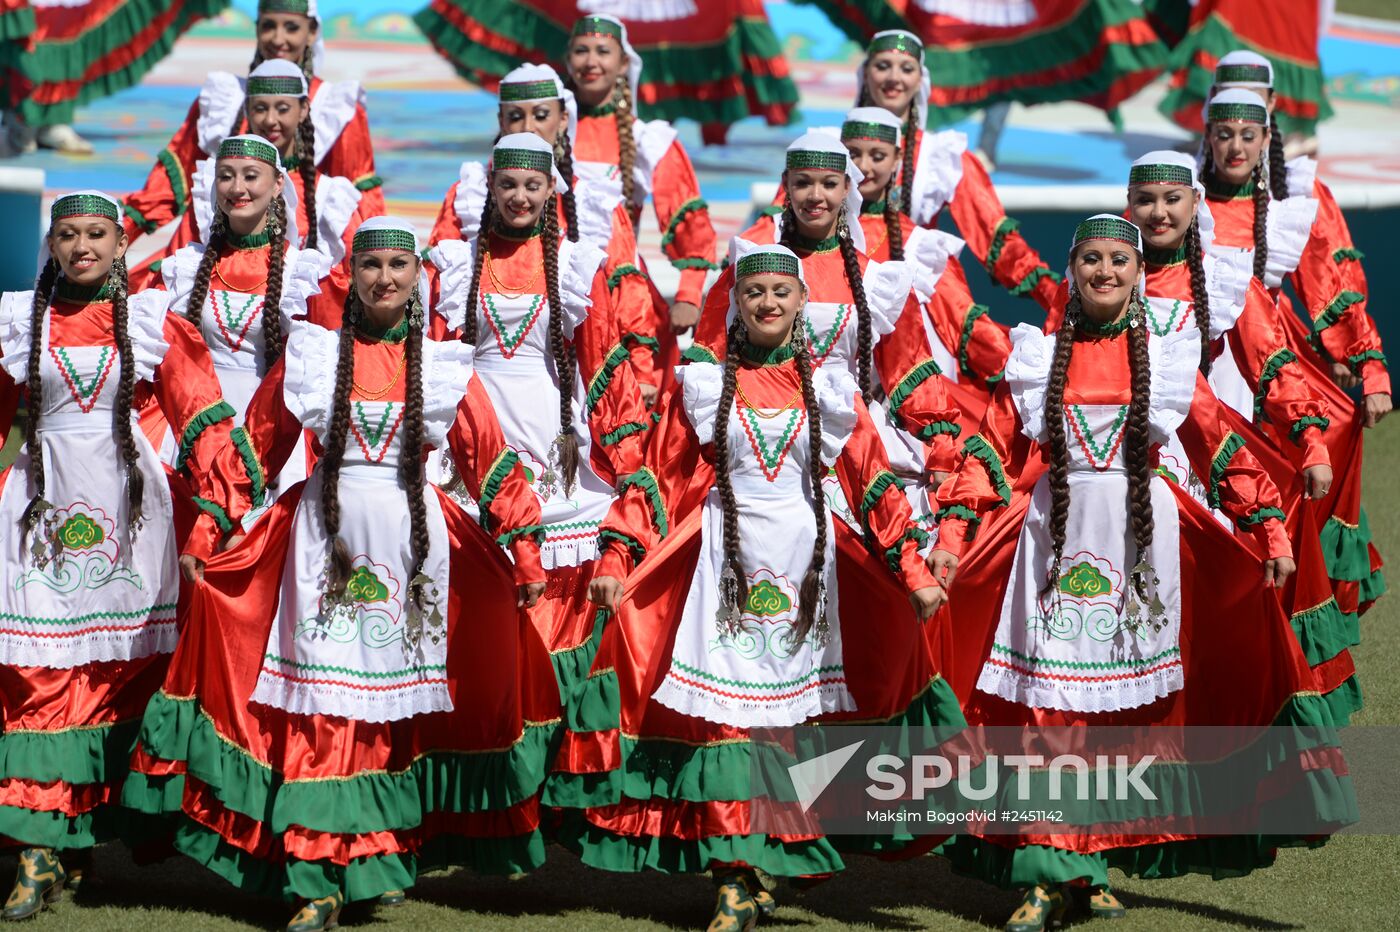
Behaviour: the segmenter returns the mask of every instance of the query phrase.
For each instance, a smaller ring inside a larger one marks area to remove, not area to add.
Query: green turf
[[[1337,11],[1341,13],[1385,19],[1400,19],[1400,4],[1393,0],[1338,0]]]
[[[404,906],[377,909],[367,904],[354,904],[341,916],[344,926],[367,929],[567,930],[571,932],[703,928],[709,917],[711,887],[703,877],[613,876],[584,868],[575,858],[552,848],[550,862],[538,873],[513,881],[459,873],[424,877]],[[1118,888],[1131,912],[1124,921],[1096,926],[1118,932],[1176,929],[1356,930],[1392,913],[1396,865],[1400,863],[1400,837],[1341,836],[1319,851],[1285,850],[1273,868],[1239,880],[1217,882],[1195,877],[1166,881],[1123,881]],[[76,898],[64,901],[29,924],[30,929],[81,932],[173,932],[280,928],[291,916],[291,908],[275,901],[245,897],[184,859],[137,869],[124,849],[111,845],[98,852],[96,875]],[[915,862],[889,864],[858,858],[846,874],[804,893],[780,891],[780,913],[763,927],[789,930],[890,929],[983,930],[1001,925],[1017,904],[1016,895],[952,876],[942,861],[928,857]],[[1383,600],[1363,621],[1363,644],[1356,657],[1367,705],[1357,724],[1400,724],[1400,679],[1393,675],[1389,660],[1400,652],[1396,601]],[[1400,460],[1399,417],[1367,436],[1365,500],[1379,548],[1394,557],[1400,550],[1400,470],[1385,467]],[[2,859],[0,876],[11,877],[13,859]]]

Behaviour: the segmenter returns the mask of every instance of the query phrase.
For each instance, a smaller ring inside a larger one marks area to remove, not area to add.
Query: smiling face
[[[1079,293],[1083,312],[1093,320],[1103,323],[1114,321],[1125,313],[1133,288],[1138,282],[1142,261],[1134,247],[1118,240],[1094,239],[1080,243],[1071,257],[1071,272]]]
[[[1130,187],[1129,202],[1130,218],[1142,233],[1146,245],[1163,250],[1175,250],[1181,245],[1194,218],[1197,205],[1197,193],[1192,187],[1180,184],[1141,184]]]
[[[227,216],[230,228],[240,235],[259,233],[265,227],[269,208],[275,198],[281,195],[283,186],[282,174],[262,160],[243,158],[224,158],[216,164],[215,195],[219,209]]]
[[[1211,147],[1215,175],[1221,180],[1231,184],[1242,184],[1248,180],[1269,144],[1270,135],[1267,128],[1255,123],[1231,121],[1208,124],[1207,138]]]
[[[530,102],[501,104],[498,113],[498,127],[501,134],[532,133],[553,144],[559,139],[567,125],[567,114],[562,100],[542,100]]]
[[[568,47],[566,65],[575,85],[575,91],[580,101],[589,106],[600,106],[609,99],[619,79],[626,71],[628,62],[619,42],[611,36],[597,35],[582,35],[573,38]]]
[[[495,201],[497,212],[506,226],[513,230],[525,231],[533,229],[554,193],[554,183],[551,177],[539,171],[524,169],[494,171],[491,176],[491,188]]]
[[[420,260],[413,252],[400,250],[376,250],[355,254],[353,258],[354,285],[368,321],[376,328],[386,329],[395,325],[401,320],[418,278]]]
[[[864,177],[858,188],[865,202],[879,201],[884,195],[889,181],[897,171],[899,164],[899,150],[895,145],[871,139],[850,139],[844,141],[852,161]]]
[[[787,342],[791,334],[795,318],[806,302],[807,293],[800,280],[790,276],[776,273],[761,273],[747,276],[735,282],[735,293],[739,314],[747,333],[748,343],[765,348],[775,348]]]
[[[843,202],[849,192],[850,180],[844,173],[832,170],[801,169],[784,172],[784,184],[788,201],[792,205],[801,235],[813,239],[825,239],[834,233]]]
[[[105,281],[115,260],[125,255],[128,243],[123,229],[104,217],[80,216],[58,220],[52,227],[48,235],[48,243],[51,254],[58,262],[66,279],[79,286],[98,286]]]
[[[250,99],[248,106],[248,120],[251,131],[267,139],[284,157],[292,155],[295,150],[299,125],[308,112],[306,98],[260,95]]]
[[[257,40],[259,52],[264,60],[278,59],[300,63],[308,49],[314,41],[317,33],[317,23],[309,17],[300,14],[277,12],[270,12],[260,15],[257,24]]]
[[[922,76],[921,62],[906,52],[892,49],[876,53],[867,59],[863,74],[870,104],[881,107],[902,118],[906,115],[918,92]]]

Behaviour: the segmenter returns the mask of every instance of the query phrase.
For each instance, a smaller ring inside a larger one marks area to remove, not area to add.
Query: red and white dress
[[[144,480],[140,526],[132,526],[122,454],[114,428],[122,361],[115,343],[112,303],[68,289],[61,278],[40,335],[31,334],[32,292],[7,293],[0,300],[0,418],[8,436],[27,388],[27,366],[32,336],[40,340],[42,400],[37,439],[43,447],[44,500],[52,505],[28,534],[20,521],[34,492],[28,444],[0,477],[0,521],[6,529],[0,553],[7,583],[0,592],[0,708],[4,709],[0,749],[0,834],[24,845],[82,849],[112,839],[125,761],[147,702],[159,685],[176,642],[181,586],[177,560],[182,552],[208,557],[220,536],[211,514],[227,509],[234,490],[215,476],[215,463],[234,454],[229,439],[232,409],[224,402],[206,349],[190,323],[166,312],[167,295],[158,291],[128,298],[128,327],[136,385],[132,416],[148,396],[180,431],[182,472],[167,468],[141,432],[132,427],[139,473]]]
[[[411,885],[420,866],[463,862],[482,870],[513,874],[543,863],[536,797],[548,744],[558,721],[558,698],[542,645],[516,601],[517,585],[541,579],[536,532],[539,514],[472,366],[471,347],[424,340],[421,366],[425,450],[404,450],[405,344],[356,334],[347,440],[339,477],[340,536],[352,556],[345,601],[333,606],[324,600],[324,571],[330,543],[324,527],[320,469],[283,495],[239,546],[208,561],[204,582],[195,588],[182,640],[164,684],[148,708],[135,756],[128,805],[180,815],[176,847],[246,891],[311,899],[341,892],[353,901]],[[307,322],[294,323],[286,352],[258,388],[247,413],[247,434],[269,472],[277,471],[307,429],[325,443],[333,409],[339,334]],[[411,525],[399,468],[401,459],[445,444],[482,509],[480,522],[470,521],[444,493],[429,484],[424,491],[430,549],[422,569],[427,603],[420,615],[410,606]],[[246,508],[250,484],[239,486]]]

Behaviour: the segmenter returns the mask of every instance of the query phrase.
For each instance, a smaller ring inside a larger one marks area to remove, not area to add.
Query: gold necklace
[[[366,400],[376,400],[388,394],[397,383],[405,370],[406,362],[406,353],[401,356],[396,373],[382,389],[375,390],[364,387],[352,377],[352,388]]]
[[[213,270],[214,274],[229,290],[239,293],[250,294],[254,292],[256,288],[264,286],[269,279],[270,273],[261,280],[250,286],[243,287],[231,282],[223,275],[220,267],[222,259],[216,262]]]
[[[791,399],[781,407],[776,409],[770,414],[766,414],[749,400],[743,390],[736,372],[735,381],[736,391],[743,405],[751,411],[758,417],[765,420],[777,418],[794,407],[801,398],[802,394],[802,388],[800,384]]]
[[[496,292],[507,299],[515,299],[531,293],[544,269],[543,263],[537,268],[532,276],[523,286],[509,286],[502,282],[495,272],[489,246],[485,246],[484,263],[488,276],[493,285]]]

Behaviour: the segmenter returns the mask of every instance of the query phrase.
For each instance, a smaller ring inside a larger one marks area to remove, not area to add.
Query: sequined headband
[[[901,51],[916,57],[923,57],[923,46],[912,36],[905,34],[895,34],[874,39],[870,44],[868,50],[869,55],[891,50]]]
[[[1271,86],[1270,68],[1256,64],[1233,64],[1218,66],[1215,72],[1215,83],[1219,85],[1247,83],[1259,84]]]
[[[1169,164],[1144,164],[1130,167],[1129,185],[1150,184],[1169,184],[1192,185],[1193,181],[1190,169],[1184,166]]]
[[[841,139],[872,139],[898,145],[898,128],[874,122],[849,121],[842,124]]]
[[[592,35],[603,35],[611,37],[622,43],[622,28],[616,23],[608,19],[598,16],[585,16],[577,21],[572,29],[571,36]]]
[[[1261,104],[1234,103],[1213,103],[1208,106],[1207,122],[1231,122],[1238,121],[1265,125],[1268,121],[1267,109]]]
[[[269,77],[250,77],[247,82],[246,97],[264,96],[304,97],[307,92],[306,85],[301,79],[287,76],[273,76]]]
[[[503,148],[494,150],[492,158],[492,171],[511,170],[530,170],[539,171],[547,175],[552,173],[553,165],[552,153],[528,149]]]
[[[1075,247],[1088,240],[1103,239],[1120,241],[1138,248],[1140,241],[1140,234],[1137,227],[1122,218],[1112,217],[1095,217],[1081,222],[1076,228],[1073,241]]]
[[[735,279],[757,274],[773,273],[800,278],[798,261],[794,256],[773,252],[754,252],[741,257],[736,264]]]
[[[793,170],[813,169],[846,172],[848,156],[843,153],[809,150],[789,150],[786,154],[786,170]]]
[[[217,155],[217,159],[235,158],[247,158],[262,161],[275,167],[280,166],[280,160],[278,152],[271,144],[258,140],[243,138],[231,138],[223,141],[220,145]]]
[[[259,0],[258,9],[259,14],[271,12],[290,13],[310,16],[310,0]]]
[[[382,228],[370,230],[362,230],[355,233],[352,243],[352,252],[357,254],[365,252],[381,250],[396,250],[417,253],[417,242],[413,233],[406,230]]]
[[[561,94],[558,85],[552,80],[545,79],[536,81],[509,83],[502,83],[499,88],[499,102],[510,102],[529,101],[560,98]]]
[[[96,216],[108,219],[115,223],[120,224],[117,206],[108,199],[89,194],[75,194],[57,198],[51,206],[51,224],[65,218],[84,216]]]

